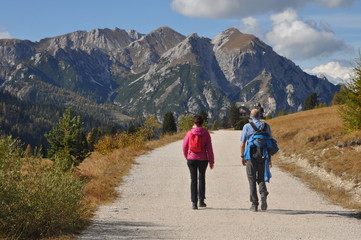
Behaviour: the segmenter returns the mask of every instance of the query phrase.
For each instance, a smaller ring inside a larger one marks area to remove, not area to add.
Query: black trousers
[[[259,201],[257,193],[257,182],[259,187],[259,192],[262,198],[263,197],[267,197],[268,193],[266,185],[266,182],[264,181],[265,161],[258,161],[254,159],[252,159],[247,161],[246,167],[247,175],[249,183],[250,191],[250,201],[251,201],[253,205],[259,205]]]
[[[193,203],[197,203],[198,199],[203,200],[205,199],[205,186],[206,188],[205,177],[206,171],[208,164],[208,160],[187,160],[187,164],[190,172],[191,180],[190,191],[191,189],[191,200]]]

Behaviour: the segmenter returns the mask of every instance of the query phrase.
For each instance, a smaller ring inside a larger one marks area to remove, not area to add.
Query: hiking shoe
[[[197,203],[192,203],[192,209],[194,210],[198,209]]]
[[[265,211],[265,209],[266,211],[268,206],[267,203],[267,198],[266,197],[262,197],[261,200],[261,204],[262,202],[261,206],[261,210]]]
[[[207,207],[206,203],[205,202],[201,200],[199,206],[202,207]]]
[[[253,203],[250,209],[250,211],[257,212],[258,210],[258,205],[255,205]]]

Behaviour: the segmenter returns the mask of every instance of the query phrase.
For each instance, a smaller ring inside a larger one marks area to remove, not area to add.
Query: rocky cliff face
[[[23,99],[34,101],[51,101],[58,104],[68,104],[51,92],[62,90],[69,91],[90,99],[97,103],[112,103],[122,108],[131,115],[144,115],[152,113],[161,118],[165,112],[172,111],[179,115],[190,113],[196,113],[201,109],[208,110],[210,118],[218,118],[226,115],[231,102],[239,101],[244,102],[249,101],[260,102],[268,113],[276,114],[280,110],[296,111],[300,109],[306,97],[315,91],[322,102],[329,103],[337,87],[325,80],[307,74],[289,60],[280,56],[264,43],[252,35],[240,33],[236,28],[228,29],[212,39],[201,37],[195,34],[186,37],[167,27],[163,27],[146,34],[118,29],[98,29],[88,32],[80,31],[35,42],[16,40],[0,40],[0,76],[1,88]]]
[[[320,102],[330,103],[334,93],[338,88],[326,80],[309,75],[304,72],[291,61],[279,55],[270,47],[257,38],[252,35],[242,34],[236,29],[231,28],[221,33],[212,40],[214,47],[214,51],[220,66],[228,81],[240,88],[240,101],[246,102],[250,101],[255,102],[260,102],[264,107],[268,113],[276,113],[283,109],[287,110],[296,111],[302,109],[305,98],[313,92],[318,93]]]

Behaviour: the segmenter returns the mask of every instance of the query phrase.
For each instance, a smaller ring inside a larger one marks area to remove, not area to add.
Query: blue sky
[[[0,0],[0,38],[14,38],[38,41],[43,38],[56,36],[80,30],[89,31],[96,28],[118,28],[128,30],[133,29],[141,33],[148,33],[162,26],[168,26],[186,36],[192,33],[211,38],[231,27],[237,27],[241,32],[254,34],[273,48],[278,53],[292,60],[303,69],[313,74],[324,73],[330,76],[331,81],[339,81],[348,77],[352,69],[352,65],[359,56],[361,49],[361,0],[101,0],[4,0]]]

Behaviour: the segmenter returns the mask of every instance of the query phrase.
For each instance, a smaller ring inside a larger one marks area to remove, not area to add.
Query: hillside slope
[[[269,123],[272,127],[274,136],[278,141],[281,151],[274,159],[277,164],[301,178],[309,184],[312,188],[322,192],[336,202],[350,208],[355,208],[361,211],[361,164],[360,160],[361,152],[361,131],[355,132],[351,134],[345,134],[342,127],[342,122],[338,114],[337,106],[306,111],[280,117],[270,120]]]

